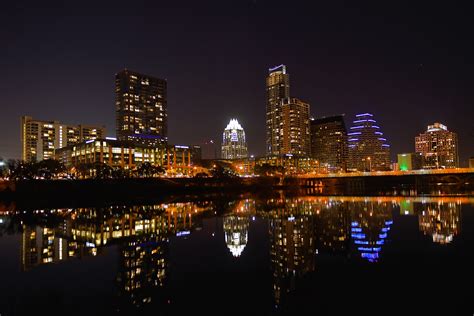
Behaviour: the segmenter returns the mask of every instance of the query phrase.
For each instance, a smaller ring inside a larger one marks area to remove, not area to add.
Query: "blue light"
[[[351,129],[357,129],[364,128],[364,126],[355,126],[351,127]]]
[[[375,125],[372,125],[373,128],[380,129],[380,127]]]
[[[390,145],[386,144],[382,144],[383,147],[390,147]]]
[[[351,226],[354,227],[359,225],[357,221],[355,221],[351,223]]]
[[[365,113],[361,114],[357,114],[356,117],[367,116],[371,116],[372,118],[373,115],[369,113]]]
[[[368,241],[356,240],[354,240],[354,243],[358,245],[368,245],[369,243]]]
[[[383,232],[387,232],[391,229],[389,228],[382,228],[381,231]]]
[[[353,133],[348,133],[348,136],[356,135],[360,135],[362,133],[360,132],[351,132]]]
[[[386,220],[385,225],[392,225],[393,223],[393,221],[387,221]]]
[[[384,138],[378,138],[378,140],[386,141],[386,139]]]
[[[385,233],[381,234],[379,234],[379,238],[384,239],[387,237],[387,234]]]
[[[372,119],[369,119],[366,121],[371,122],[376,122],[376,121]]]
[[[365,234],[361,233],[357,233],[355,234],[351,234],[352,239],[353,238],[360,239],[364,239],[366,237]]]
[[[182,232],[177,232],[176,235],[178,237],[188,235],[190,234],[190,231],[180,231]]]
[[[348,139],[348,141],[357,141],[360,139],[356,138],[352,138]]]
[[[383,133],[378,131],[377,131],[375,132],[374,133],[374,134],[379,135],[383,135]]]
[[[361,253],[361,257],[363,258],[370,259],[378,259],[379,257],[377,253]]]
[[[358,120],[352,122],[354,123],[366,122],[369,120],[364,120],[366,119],[362,120]]]
[[[351,230],[353,231],[351,232],[362,232],[362,228],[353,227]]]
[[[384,240],[380,240],[375,243],[378,245],[383,245],[384,244]]]

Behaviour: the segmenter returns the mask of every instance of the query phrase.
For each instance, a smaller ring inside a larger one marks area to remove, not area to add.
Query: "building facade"
[[[448,131],[447,126],[440,123],[436,123],[428,126],[426,132],[420,134],[419,136],[415,137],[415,151],[423,156],[423,169],[457,168],[459,166],[458,149],[458,141],[456,133]]]
[[[349,168],[352,171],[385,171],[390,170],[390,146],[387,142],[386,138],[384,138],[380,128],[375,120],[373,115],[369,113],[365,113],[363,114],[357,114],[348,134]]]
[[[287,73],[285,65],[280,65],[269,69],[269,74],[266,79],[267,102],[266,107],[266,155],[280,155],[282,152],[282,100],[290,97],[290,91],[289,74]]]
[[[236,119],[231,119],[223,133],[223,137],[221,151],[222,159],[236,159],[247,158],[248,154],[246,139],[244,130]]]
[[[281,111],[280,149],[280,154],[291,154],[303,156],[310,156],[310,126],[309,121],[310,105],[296,98],[287,98],[282,100]]]
[[[103,139],[92,140],[63,148],[56,151],[56,158],[59,160],[68,168],[76,167],[82,164],[104,163],[109,166],[114,168],[133,169],[144,163],[149,163],[155,166],[160,166],[164,168],[168,175],[188,175],[193,174],[195,162],[201,160],[201,151],[200,146],[172,145],[153,147],[136,143],[132,141],[124,141],[109,138]]]
[[[54,158],[55,150],[64,147],[85,141],[92,140],[105,137],[105,127],[101,126],[79,125],[66,125],[56,121],[47,121],[35,120],[29,116],[23,116],[21,119],[21,133],[22,155],[23,160],[28,162],[39,161]]]
[[[327,117],[311,120],[310,124],[311,134],[311,157],[319,161],[319,162],[327,171],[331,172],[346,171],[347,167],[348,154],[347,139],[347,132],[343,115],[339,115],[337,116]]]
[[[155,146],[167,144],[167,80],[156,78],[125,69],[116,74],[115,84],[116,124],[116,135],[119,140],[130,140],[144,145]]]

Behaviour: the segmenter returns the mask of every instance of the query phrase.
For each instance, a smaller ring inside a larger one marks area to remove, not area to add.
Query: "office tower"
[[[35,120],[29,116],[23,116],[21,119],[21,132],[22,154],[22,159],[28,162],[54,158],[55,150],[81,142],[105,137],[105,127],[82,125],[68,125],[62,124],[57,121],[45,121]]]
[[[427,169],[450,168],[454,168],[458,167],[458,142],[456,133],[448,131],[447,126],[440,123],[434,123],[433,125],[429,125],[426,132],[421,134],[415,138],[415,151],[422,154],[423,158],[423,168]]]
[[[140,144],[151,146],[155,146],[167,144],[167,81],[138,73],[126,69],[116,74],[115,86],[116,98],[116,132],[118,140],[130,140]]]
[[[267,102],[266,109],[266,151],[267,155],[280,155],[282,150],[281,146],[282,142],[281,140],[282,136],[282,113],[281,108],[283,99],[289,98],[290,93],[289,74],[287,74],[285,65],[280,65],[269,69],[269,74],[266,79]]]
[[[379,171],[390,170],[390,146],[386,143],[387,141],[384,137],[372,114],[368,113],[357,114],[352,126],[348,134],[349,164],[349,169],[352,171]]]
[[[303,156],[310,156],[310,128],[309,119],[310,105],[296,98],[287,98],[282,100],[281,107],[281,114],[280,147],[280,154],[291,154]]]
[[[331,172],[345,171],[347,167],[348,152],[347,143],[347,132],[344,120],[343,115],[336,115],[338,116],[326,117],[312,120],[310,123],[311,135],[311,156],[318,161],[319,165]]]
[[[244,129],[242,127],[236,119],[231,119],[223,133],[223,138],[221,151],[223,159],[233,159],[246,158],[248,155],[248,153],[246,141]]]

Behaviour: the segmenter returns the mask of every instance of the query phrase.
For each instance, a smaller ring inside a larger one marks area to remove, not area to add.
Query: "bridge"
[[[457,168],[455,169],[441,169],[398,171],[355,172],[349,173],[311,173],[297,176],[297,181],[300,186],[308,188],[320,188],[321,193],[354,194],[367,194],[399,191],[414,190],[417,194],[432,193],[437,190],[447,193],[472,194],[474,191],[474,168]]]

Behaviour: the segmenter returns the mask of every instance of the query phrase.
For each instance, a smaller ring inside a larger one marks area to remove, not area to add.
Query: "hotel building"
[[[101,126],[77,125],[66,125],[56,121],[47,121],[35,120],[29,116],[21,116],[21,131],[22,159],[27,162],[40,161],[46,159],[54,158],[55,150],[64,147],[85,141],[92,140],[105,137],[105,127]]]
[[[429,125],[426,132],[421,134],[415,138],[415,151],[423,156],[423,168],[428,169],[453,168],[457,168],[459,164],[458,151],[458,141],[456,133],[448,131],[447,126],[440,123],[434,123],[433,125]]]

